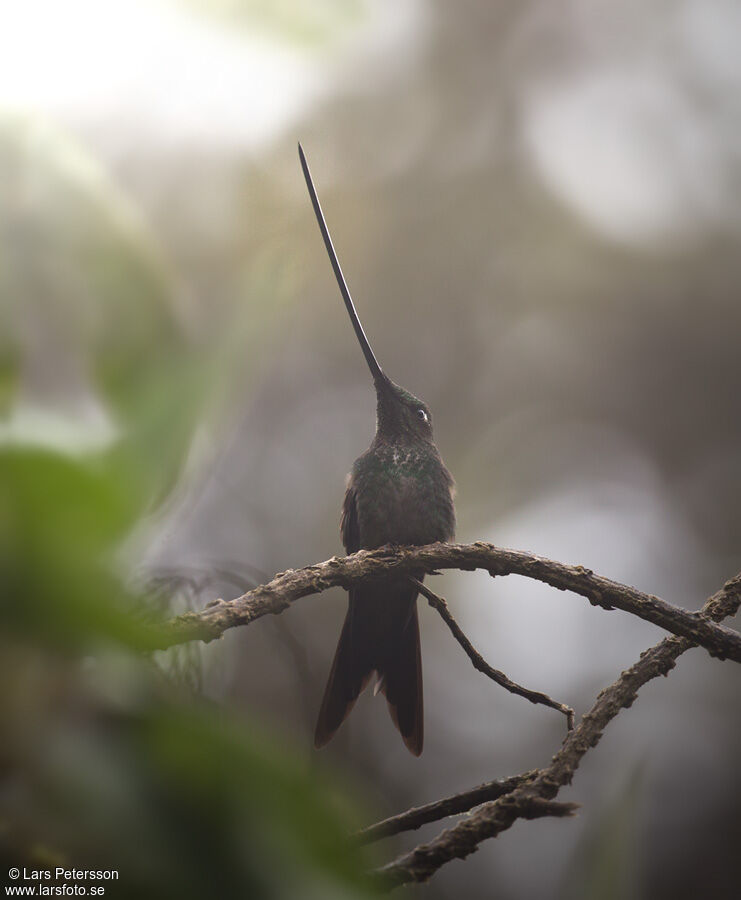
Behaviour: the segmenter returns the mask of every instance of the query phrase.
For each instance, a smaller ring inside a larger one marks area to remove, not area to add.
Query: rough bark
[[[516,574],[543,582],[555,588],[580,595],[604,609],[621,609],[705,648],[713,656],[741,662],[741,635],[712,621],[704,611],[693,612],[671,605],[656,597],[598,575],[580,565],[566,565],[525,552],[500,548],[482,541],[469,545],[438,543],[420,547],[386,547],[370,551],[361,551],[343,558],[334,557],[322,563],[277,574],[272,580],[245,593],[231,601],[215,600],[202,611],[179,616],[166,623],[156,641],[156,650],[191,640],[210,641],[222,635],[227,629],[247,624],[267,614],[279,614],[298,599],[338,586],[346,588],[363,581],[395,575],[402,577],[421,571],[431,573],[439,569],[486,570],[493,576]]]

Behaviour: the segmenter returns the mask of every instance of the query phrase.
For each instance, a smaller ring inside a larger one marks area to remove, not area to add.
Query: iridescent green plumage
[[[390,382],[376,385],[378,397],[377,430],[371,446],[354,464],[348,488],[356,493],[361,546],[368,549],[388,543],[401,544],[422,544],[451,539],[454,533],[455,519],[452,498],[453,481],[433,441],[431,418],[426,406],[419,400]],[[426,419],[419,417],[423,411]]]

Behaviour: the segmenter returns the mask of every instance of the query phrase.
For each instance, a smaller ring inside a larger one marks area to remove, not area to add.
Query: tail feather
[[[417,592],[407,584],[385,583],[351,591],[349,607],[340,637],[322,703],[315,732],[315,747],[322,747],[332,738],[353,707],[359,695],[366,686],[374,671],[378,673],[380,690],[386,697],[391,716],[406,745],[413,754],[420,755],[423,745],[423,704],[421,655],[416,604]]]
[[[372,675],[373,669],[362,650],[362,646],[354,647],[352,621],[352,609],[349,609],[344,622],[325,690],[315,732],[314,743],[317,750],[329,742],[351,711],[359,695],[366,686]]]
[[[416,601],[416,597],[406,628],[400,633],[398,643],[386,662],[381,683],[381,690],[385,695],[391,717],[408,749],[416,756],[422,755],[424,731],[421,651]]]

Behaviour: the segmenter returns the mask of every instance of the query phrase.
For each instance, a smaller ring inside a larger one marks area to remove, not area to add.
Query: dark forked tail
[[[359,695],[368,683],[374,671],[378,673],[380,690],[386,697],[391,716],[407,747],[414,755],[419,756],[423,748],[423,701],[421,655],[416,601],[418,592],[406,582],[384,582],[351,591],[348,611],[340,637],[320,710],[315,733],[315,747],[322,747],[332,738],[353,707]]]

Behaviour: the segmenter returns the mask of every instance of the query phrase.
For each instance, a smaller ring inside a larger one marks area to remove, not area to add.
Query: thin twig
[[[436,594],[420,581],[414,578],[408,578],[427,599],[429,603],[440,615],[477,670],[481,672],[508,691],[524,698],[535,704],[545,705],[565,715],[567,722],[567,728],[570,732],[574,727],[575,712],[571,707],[554,700],[545,693],[531,690],[521,686],[510,679],[502,672],[489,665],[473,646],[452,615],[445,599]]]
[[[504,549],[479,541],[469,546],[440,543],[419,547],[384,547],[370,551],[362,551],[344,558],[335,557],[322,563],[278,574],[268,583],[258,587],[229,602],[215,601],[200,612],[179,616],[162,625],[152,637],[151,649],[162,649],[192,640],[211,641],[230,628],[247,624],[265,615],[281,613],[292,603],[302,597],[321,592],[335,586],[345,587],[382,578],[408,576],[418,572],[428,573],[438,569],[488,570],[493,576],[515,574],[541,581],[561,590],[571,591],[604,608],[619,608],[704,647],[711,655],[741,662],[741,634],[714,623],[703,612],[691,612],[671,605],[656,597],[597,575],[582,566],[570,566],[520,551]]]
[[[411,809],[373,824],[357,832],[355,836],[359,844],[368,844],[407,831],[415,830],[426,824],[454,815],[465,813],[487,801],[491,801],[511,792],[523,784],[533,780],[539,774],[537,769],[502,780],[495,780],[437,801]]]
[[[667,675],[675,665],[676,659],[695,644],[690,640],[672,635],[642,654],[638,662],[622,673],[615,683],[601,692],[592,708],[569,735],[549,766],[541,770],[535,779],[494,801],[483,805],[470,816],[426,843],[399,857],[375,873],[380,886],[388,890],[405,883],[426,881],[442,866],[454,859],[463,859],[476,850],[482,841],[496,836],[508,828],[519,818],[528,818],[534,799],[551,801],[563,785],[569,784],[584,755],[599,742],[606,727],[623,709],[632,706],[642,685],[661,675]],[[741,574],[728,582],[704,604],[701,614],[707,621],[719,621],[736,613],[741,605]]]

